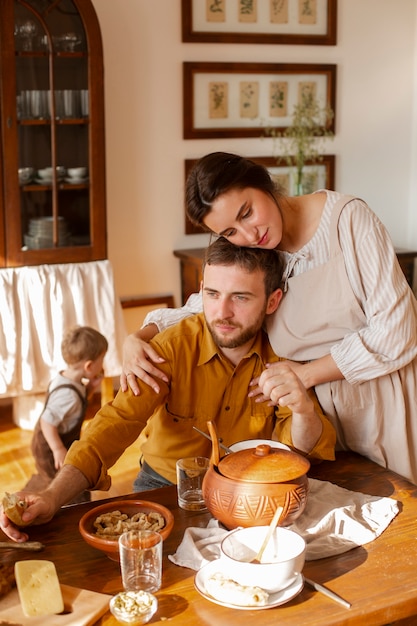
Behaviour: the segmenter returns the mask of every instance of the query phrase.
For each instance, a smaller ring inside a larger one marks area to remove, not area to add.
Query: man
[[[178,458],[190,456],[210,456],[211,444],[192,427],[207,431],[207,420],[215,421],[218,434],[226,445],[245,439],[274,437],[304,454],[316,459],[334,459],[335,432],[323,414],[313,393],[307,392],[293,371],[282,361],[282,374],[275,391],[277,406],[260,403],[247,394],[250,383],[261,375],[267,363],[281,360],[272,352],[267,336],[262,329],[264,318],[276,310],[283,294],[280,288],[282,267],[279,256],[275,251],[237,247],[220,237],[207,250],[203,273],[203,313],[189,318],[159,334],[151,342],[164,361],[161,366],[169,382],[161,381],[159,394],[140,382],[140,396],[120,390],[113,402],[102,407],[83,434],[80,441],[74,443],[67,454],[64,466],[48,489],[40,494],[24,494],[28,507],[22,519],[39,523],[47,522],[62,505],[84,489],[108,489],[110,485],[108,470],[142,432],[142,466],[133,488],[138,491],[175,483],[175,464]],[[18,541],[26,541],[27,535],[21,532],[1,513],[0,524],[9,537]]]

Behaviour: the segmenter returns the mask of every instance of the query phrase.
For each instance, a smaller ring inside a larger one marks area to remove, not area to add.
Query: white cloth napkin
[[[371,542],[381,534],[399,512],[398,502],[392,498],[373,496],[348,490],[326,481],[309,479],[309,493],[306,507],[299,519],[287,527],[303,536],[307,544],[306,560],[313,560],[343,553],[355,547]],[[197,570],[208,562],[220,557],[220,542],[230,532],[221,527],[217,520],[211,519],[206,528],[192,527],[186,529],[183,539],[175,554],[168,557],[175,564]]]

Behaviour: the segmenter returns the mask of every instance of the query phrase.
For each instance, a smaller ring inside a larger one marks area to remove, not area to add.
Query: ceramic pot
[[[311,465],[306,458],[292,451],[272,447],[266,444],[259,445],[255,448],[244,449],[226,456],[220,460],[218,439],[213,424],[208,423],[213,446],[210,467],[205,476],[202,487],[203,496],[207,507],[211,514],[229,529],[245,527],[268,525],[272,518],[277,507],[282,505],[283,511],[279,524],[285,526],[294,522],[302,513],[306,505],[308,493],[308,482],[307,473]]]

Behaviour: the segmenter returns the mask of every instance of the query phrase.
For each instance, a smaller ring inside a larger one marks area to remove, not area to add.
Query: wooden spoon
[[[15,549],[20,549],[32,551],[40,551],[45,547],[42,543],[35,541],[29,541],[20,543],[11,541],[0,541],[0,548],[12,549],[17,548]]]
[[[255,558],[250,563],[260,563],[264,552],[267,545],[279,521],[283,511],[283,507],[277,507],[277,508],[271,521],[267,532],[264,540]]]
[[[216,429],[215,425],[212,421],[208,421],[207,424],[208,429],[212,442],[211,464],[215,467],[217,467],[219,463],[220,457],[220,451],[218,438]]]

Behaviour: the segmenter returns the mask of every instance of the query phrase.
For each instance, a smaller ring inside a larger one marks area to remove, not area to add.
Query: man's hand
[[[32,525],[36,525],[45,523],[51,520],[57,510],[55,501],[46,491],[40,495],[36,494],[21,492],[16,493],[22,501],[24,499],[28,506],[21,516],[23,521]],[[7,536],[14,541],[19,542],[24,542],[28,540],[29,536],[11,522],[4,512],[3,507],[0,507],[0,527]]]
[[[88,482],[83,473],[74,466],[70,465],[65,465],[57,474],[46,490],[38,494],[26,492],[16,492],[20,499],[26,501],[27,507],[22,514],[22,520],[27,523],[38,525],[49,522],[60,508],[84,490],[89,488]],[[27,533],[23,532],[13,524],[7,517],[4,512],[3,507],[0,507],[0,527],[7,536],[11,539],[18,542],[25,542],[28,538]]]

